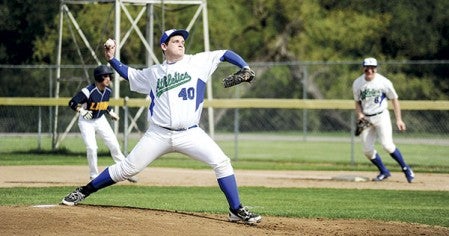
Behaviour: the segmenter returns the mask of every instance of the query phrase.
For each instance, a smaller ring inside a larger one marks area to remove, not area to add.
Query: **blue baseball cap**
[[[169,40],[169,38],[175,35],[181,35],[184,39],[185,41],[188,38],[189,34],[189,32],[185,30],[170,29],[170,30],[165,31],[162,35],[160,39],[160,45],[164,44],[165,43]]]

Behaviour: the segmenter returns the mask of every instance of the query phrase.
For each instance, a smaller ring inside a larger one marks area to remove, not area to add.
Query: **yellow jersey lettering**
[[[98,103],[91,103],[91,107],[90,105],[89,110],[107,110],[108,105],[109,107],[109,102],[100,102]]]

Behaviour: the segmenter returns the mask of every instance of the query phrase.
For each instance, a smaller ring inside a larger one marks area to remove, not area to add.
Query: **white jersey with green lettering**
[[[374,79],[370,81],[365,80],[365,75],[362,75],[356,79],[353,83],[353,91],[354,101],[361,102],[362,110],[365,115],[371,115],[380,113],[387,109],[388,105],[387,99],[397,99],[398,96],[390,80],[380,74],[376,73]]]
[[[149,107],[148,116],[150,123],[158,126],[175,130],[188,128],[193,126],[198,125],[203,107],[204,95],[206,88],[206,84],[211,75],[216,69],[225,50],[216,50],[218,51],[204,52],[193,55],[184,55],[183,59],[174,63],[170,64],[165,61],[161,64],[155,65],[142,70],[138,70],[130,67],[128,70],[128,77],[130,85],[130,90],[149,95],[151,99],[151,103]]]

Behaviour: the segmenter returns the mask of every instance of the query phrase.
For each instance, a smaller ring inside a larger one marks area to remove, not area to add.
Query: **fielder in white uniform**
[[[109,149],[112,157],[115,162],[120,162],[125,158],[120,149],[119,143],[110,125],[103,114],[108,113],[112,119],[116,121],[119,120],[119,116],[113,111],[109,105],[109,100],[112,92],[109,86],[114,71],[109,67],[104,65],[100,65],[94,69],[94,73],[95,83],[89,85],[77,93],[69,102],[69,107],[75,111],[80,113],[78,120],[78,125],[84,142],[86,146],[87,157],[90,174],[90,179],[93,179],[99,175],[97,160],[98,162],[97,151],[98,148],[96,140],[96,133],[102,138]],[[130,182],[136,182],[138,178],[134,177],[129,179]]]
[[[406,126],[402,119],[398,96],[393,86],[392,82],[382,75],[377,73],[377,60],[374,58],[365,58],[362,63],[364,74],[357,78],[353,83],[353,94],[355,102],[355,111],[358,119],[366,118],[372,125],[363,131],[360,136],[362,141],[364,154],[380,171],[379,175],[372,180],[375,181],[383,181],[392,175],[383,163],[381,158],[375,148],[375,143],[377,137],[382,146],[400,166],[410,184],[414,178],[414,174],[411,168],[405,162],[400,151],[395,145],[393,141],[392,128],[388,106],[388,100],[391,100],[396,120],[396,125],[400,131],[406,131]]]
[[[85,186],[78,188],[61,201],[66,205],[75,205],[86,197],[100,189],[124,180],[138,173],[144,169],[152,162],[163,155],[172,152],[179,152],[209,165],[214,171],[220,188],[224,194],[229,204],[229,220],[253,224],[261,221],[261,216],[250,212],[240,201],[239,194],[234,171],[229,159],[216,143],[198,126],[203,106],[206,83],[220,62],[226,61],[241,68],[248,67],[247,63],[237,54],[229,50],[220,50],[189,55],[185,54],[185,41],[189,35],[188,31],[172,29],[164,32],[160,40],[160,46],[165,56],[165,60],[162,64],[154,65],[142,70],[135,69],[123,64],[114,57],[115,45],[105,44],[105,57],[114,69],[124,78],[129,81],[131,90],[151,96],[151,102],[148,112],[150,127],[124,161],[111,166],[104,171],[95,179]]]

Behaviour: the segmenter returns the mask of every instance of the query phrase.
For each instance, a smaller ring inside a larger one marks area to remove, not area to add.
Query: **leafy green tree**
[[[0,42],[0,64],[26,64],[35,63],[32,58],[34,47],[33,40],[43,37],[45,33],[44,29],[47,24],[52,21],[54,15],[58,12],[59,4],[49,4],[49,2],[45,0],[31,0],[11,1],[3,0],[0,4],[0,18],[2,19],[0,22],[0,34],[2,38]]]
[[[448,16],[445,10],[449,7],[449,2],[444,0],[397,1],[381,0],[376,1],[364,0],[353,1],[349,0],[300,0],[296,1],[282,0],[234,0],[232,5],[228,1],[208,0],[209,26],[211,49],[230,49],[239,53],[248,61],[254,64],[260,62],[287,63],[276,69],[270,67],[254,66],[259,77],[272,80],[267,82],[259,80],[250,90],[243,91],[242,96],[251,97],[278,97],[303,98],[305,90],[307,98],[351,98],[344,91],[359,72],[358,62],[365,56],[374,56],[380,61],[420,59],[431,60],[440,60],[447,59],[448,51]],[[12,1],[3,1],[0,6],[0,12],[4,19],[0,24],[0,31],[5,40],[0,43],[0,63],[9,64],[36,63],[55,64],[58,40],[59,14],[59,4],[50,4],[42,0],[24,0],[19,3]],[[102,54],[102,43],[108,38],[113,36],[114,4],[92,4],[67,5],[101,62],[105,64]],[[423,89],[423,92],[407,93],[408,99],[448,98],[449,83],[446,79],[446,64],[425,68],[413,65],[401,67],[401,71],[394,71],[394,76],[401,78],[417,78],[413,87]],[[197,9],[193,6],[167,4],[163,6],[154,4],[154,47],[156,56],[162,61],[162,55],[159,50],[158,40],[162,31],[169,28],[186,28]],[[79,64],[92,65],[96,63],[79,36],[66,13],[64,19],[62,64]],[[139,65],[145,64],[145,49],[133,29],[121,49],[121,60],[128,64]],[[204,49],[202,20],[200,16],[191,29],[191,36],[186,45],[188,53],[196,53]],[[305,67],[300,64],[314,61],[335,62],[357,62],[357,67],[345,66],[313,66]],[[123,12],[120,23],[122,36],[126,34],[132,24]],[[140,14],[142,7],[128,4],[127,8],[133,18]],[[86,67],[85,71],[78,70],[71,76],[83,78],[90,75],[91,69]],[[270,95],[261,85],[265,83],[276,85]],[[137,25],[144,34],[147,20],[140,20]],[[398,84],[400,90],[406,91],[411,83]],[[426,88],[433,88],[442,88],[429,95]],[[20,47],[20,52],[13,49]],[[303,77],[307,73],[307,80]],[[217,83],[214,87],[221,86]]]

